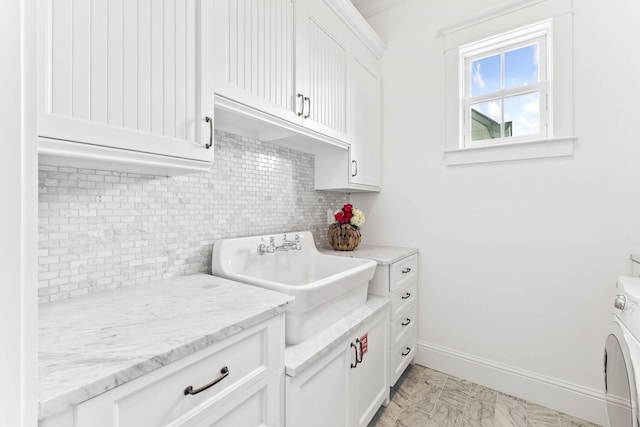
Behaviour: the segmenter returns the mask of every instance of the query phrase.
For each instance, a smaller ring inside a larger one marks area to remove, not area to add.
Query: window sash
[[[548,78],[548,50],[551,42],[550,23],[545,22],[464,46],[460,48],[460,66],[465,67],[461,71],[461,100],[460,104],[462,124],[461,147],[473,147],[518,142],[535,139],[545,139],[549,137],[548,120],[549,109],[550,85]],[[539,100],[539,110],[538,115],[539,133],[520,136],[504,136],[505,120],[505,99],[515,96],[524,95],[538,92]],[[513,51],[530,45],[538,45],[538,82],[517,87],[505,89],[505,53]],[[494,101],[500,101],[501,108],[500,137],[472,141],[472,128],[471,105]],[[500,89],[495,91],[471,97],[471,63],[480,60],[500,54]]]

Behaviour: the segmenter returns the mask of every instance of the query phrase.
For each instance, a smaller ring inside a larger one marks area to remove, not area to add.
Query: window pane
[[[475,141],[500,138],[501,136],[500,128],[502,120],[502,109],[500,99],[471,105],[471,109],[470,113],[471,117],[471,137],[472,141]]]
[[[540,112],[539,101],[540,97],[539,92],[535,92],[527,94],[504,98],[505,133],[505,137],[514,136],[534,135],[540,133]]]
[[[537,83],[539,79],[538,52],[539,52],[538,45],[536,44],[509,51],[504,53],[505,63],[505,89],[517,87],[529,84]]]
[[[493,56],[473,61],[470,64],[470,96],[476,96],[496,91],[501,88],[501,63],[500,54]]]

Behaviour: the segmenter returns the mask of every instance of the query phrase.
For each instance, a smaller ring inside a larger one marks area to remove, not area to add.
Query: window
[[[516,142],[545,139],[549,136],[548,112],[551,100],[549,91],[550,83],[548,79],[549,73],[547,68],[550,39],[550,22],[544,22],[460,47],[461,87],[462,98],[461,103],[461,147],[465,148]]]
[[[572,156],[577,138],[573,132],[573,17],[572,0],[519,0],[502,2],[488,8],[478,6],[477,10],[438,29],[443,41],[445,76],[445,113],[444,117],[445,139],[443,159],[448,166],[503,162]]]

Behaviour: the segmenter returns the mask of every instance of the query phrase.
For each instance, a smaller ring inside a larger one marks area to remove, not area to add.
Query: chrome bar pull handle
[[[350,176],[355,177],[358,173],[358,167],[357,162],[356,160],[352,160],[352,165],[355,166],[355,172]]]
[[[210,149],[212,147],[213,143],[213,121],[211,117],[207,116],[205,118],[205,123],[206,121],[209,125],[209,129],[210,133],[209,137],[209,141],[205,146],[206,149]]]
[[[411,297],[411,293],[407,292],[400,298],[404,300],[405,300]]]
[[[310,117],[311,106],[310,102],[310,98],[308,97],[304,97],[304,101],[308,102],[307,103],[308,108],[307,109],[307,114],[302,117],[305,119],[306,119]],[[303,104],[304,106],[304,103]],[[304,107],[303,108],[304,110]]]
[[[353,369],[354,368],[356,368],[359,362],[358,357],[358,350],[356,345],[352,342],[350,343],[352,348],[353,347],[355,350],[355,363],[351,363],[350,367]]]
[[[193,386],[188,386],[184,391],[184,395],[195,395],[204,391],[210,388],[215,385],[221,381],[229,375],[229,370],[226,366],[221,369],[219,376],[210,383],[203,386],[197,389],[193,389]]]
[[[405,268],[407,269],[403,269],[401,272],[402,274],[406,274],[410,272],[411,272],[411,268]]]
[[[406,351],[400,354],[403,356],[407,356],[411,351],[411,348],[410,347],[406,347]]]
[[[298,98],[301,99],[301,111],[296,114],[299,116],[303,116],[304,112],[304,98],[303,94],[299,93],[298,93],[296,97],[298,100]]]
[[[401,324],[402,326],[406,326],[410,324],[411,323],[411,319],[410,318],[406,318],[405,322],[402,322]]]

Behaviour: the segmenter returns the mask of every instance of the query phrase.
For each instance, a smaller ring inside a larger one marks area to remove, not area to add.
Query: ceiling
[[[364,17],[367,18],[383,11],[400,3],[405,0],[351,0],[351,1]]]

